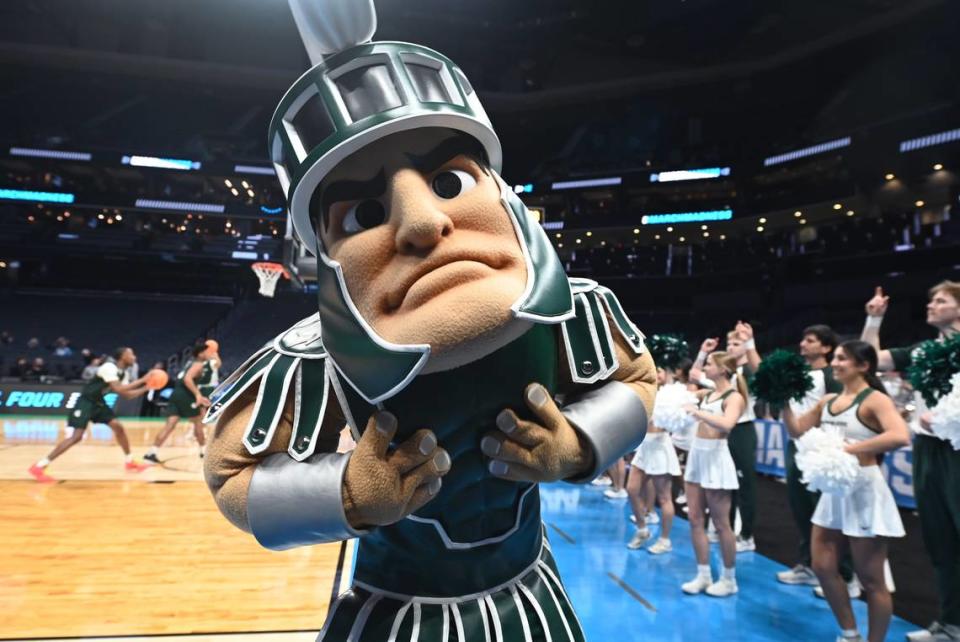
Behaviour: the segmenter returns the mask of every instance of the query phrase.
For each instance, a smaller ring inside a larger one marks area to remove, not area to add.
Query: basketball
[[[159,390],[165,387],[169,380],[169,376],[165,371],[158,369],[152,369],[146,375],[146,384],[149,389],[154,390]]]

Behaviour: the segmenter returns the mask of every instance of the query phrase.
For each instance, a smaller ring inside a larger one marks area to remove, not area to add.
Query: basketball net
[[[262,262],[252,264],[251,268],[256,275],[260,283],[259,292],[263,296],[273,298],[276,286],[281,276],[288,279],[290,278],[285,268],[280,263]]]

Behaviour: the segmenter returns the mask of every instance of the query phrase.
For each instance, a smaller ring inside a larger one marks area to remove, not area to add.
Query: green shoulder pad
[[[615,355],[613,338],[595,282],[591,288],[587,285],[572,284],[575,314],[575,318],[565,321],[562,325],[562,334],[570,370],[574,383],[591,384],[607,378],[614,373],[619,365]]]
[[[636,355],[643,354],[645,346],[644,343],[645,336],[632,322],[626,314],[617,298],[613,292],[604,286],[598,286],[596,290],[612,318],[617,329],[626,342],[630,345]]]
[[[243,443],[250,454],[257,454],[267,449],[277,429],[291,386],[294,386],[294,409],[293,428],[287,454],[299,462],[313,454],[326,408],[330,386],[326,355],[321,341],[319,316],[314,314],[281,334],[241,365],[212,395],[213,402],[204,419],[205,424],[217,421],[224,411],[252,385],[259,383],[258,392],[253,414],[244,432]]]

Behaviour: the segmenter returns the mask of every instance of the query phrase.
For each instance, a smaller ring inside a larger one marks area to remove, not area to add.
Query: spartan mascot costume
[[[543,230],[500,177],[501,147],[473,88],[456,64],[429,48],[401,42],[370,42],[377,22],[371,0],[290,0],[294,17],[314,64],[283,97],[269,128],[269,149],[298,237],[317,254],[320,311],[285,331],[249,359],[219,388],[206,420],[218,423],[206,462],[205,478],[225,517],[272,550],[359,538],[352,586],[332,604],[319,641],[579,642],[585,636],[566,594],[541,524],[538,482],[586,483],[642,441],[655,393],[655,368],[639,330],[629,321],[613,293],[589,280],[568,279]],[[358,445],[351,453],[337,453],[338,434],[348,425]]]

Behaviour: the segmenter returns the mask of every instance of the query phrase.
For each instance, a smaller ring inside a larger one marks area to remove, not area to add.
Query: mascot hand
[[[346,517],[351,526],[358,529],[394,523],[414,512],[436,496],[441,487],[441,477],[449,471],[451,463],[448,453],[437,445],[437,439],[430,430],[420,430],[394,449],[389,447],[397,429],[397,420],[392,414],[380,411],[371,417],[351,456],[345,472],[343,486],[343,500]]]
[[[593,467],[593,452],[563,415],[543,386],[534,383],[525,388],[526,403],[538,418],[539,422],[521,420],[509,409],[502,411],[497,417],[496,422],[500,432],[488,433],[481,441],[481,451],[490,458],[488,469],[494,476],[507,480],[531,482],[548,482],[580,476]]]

